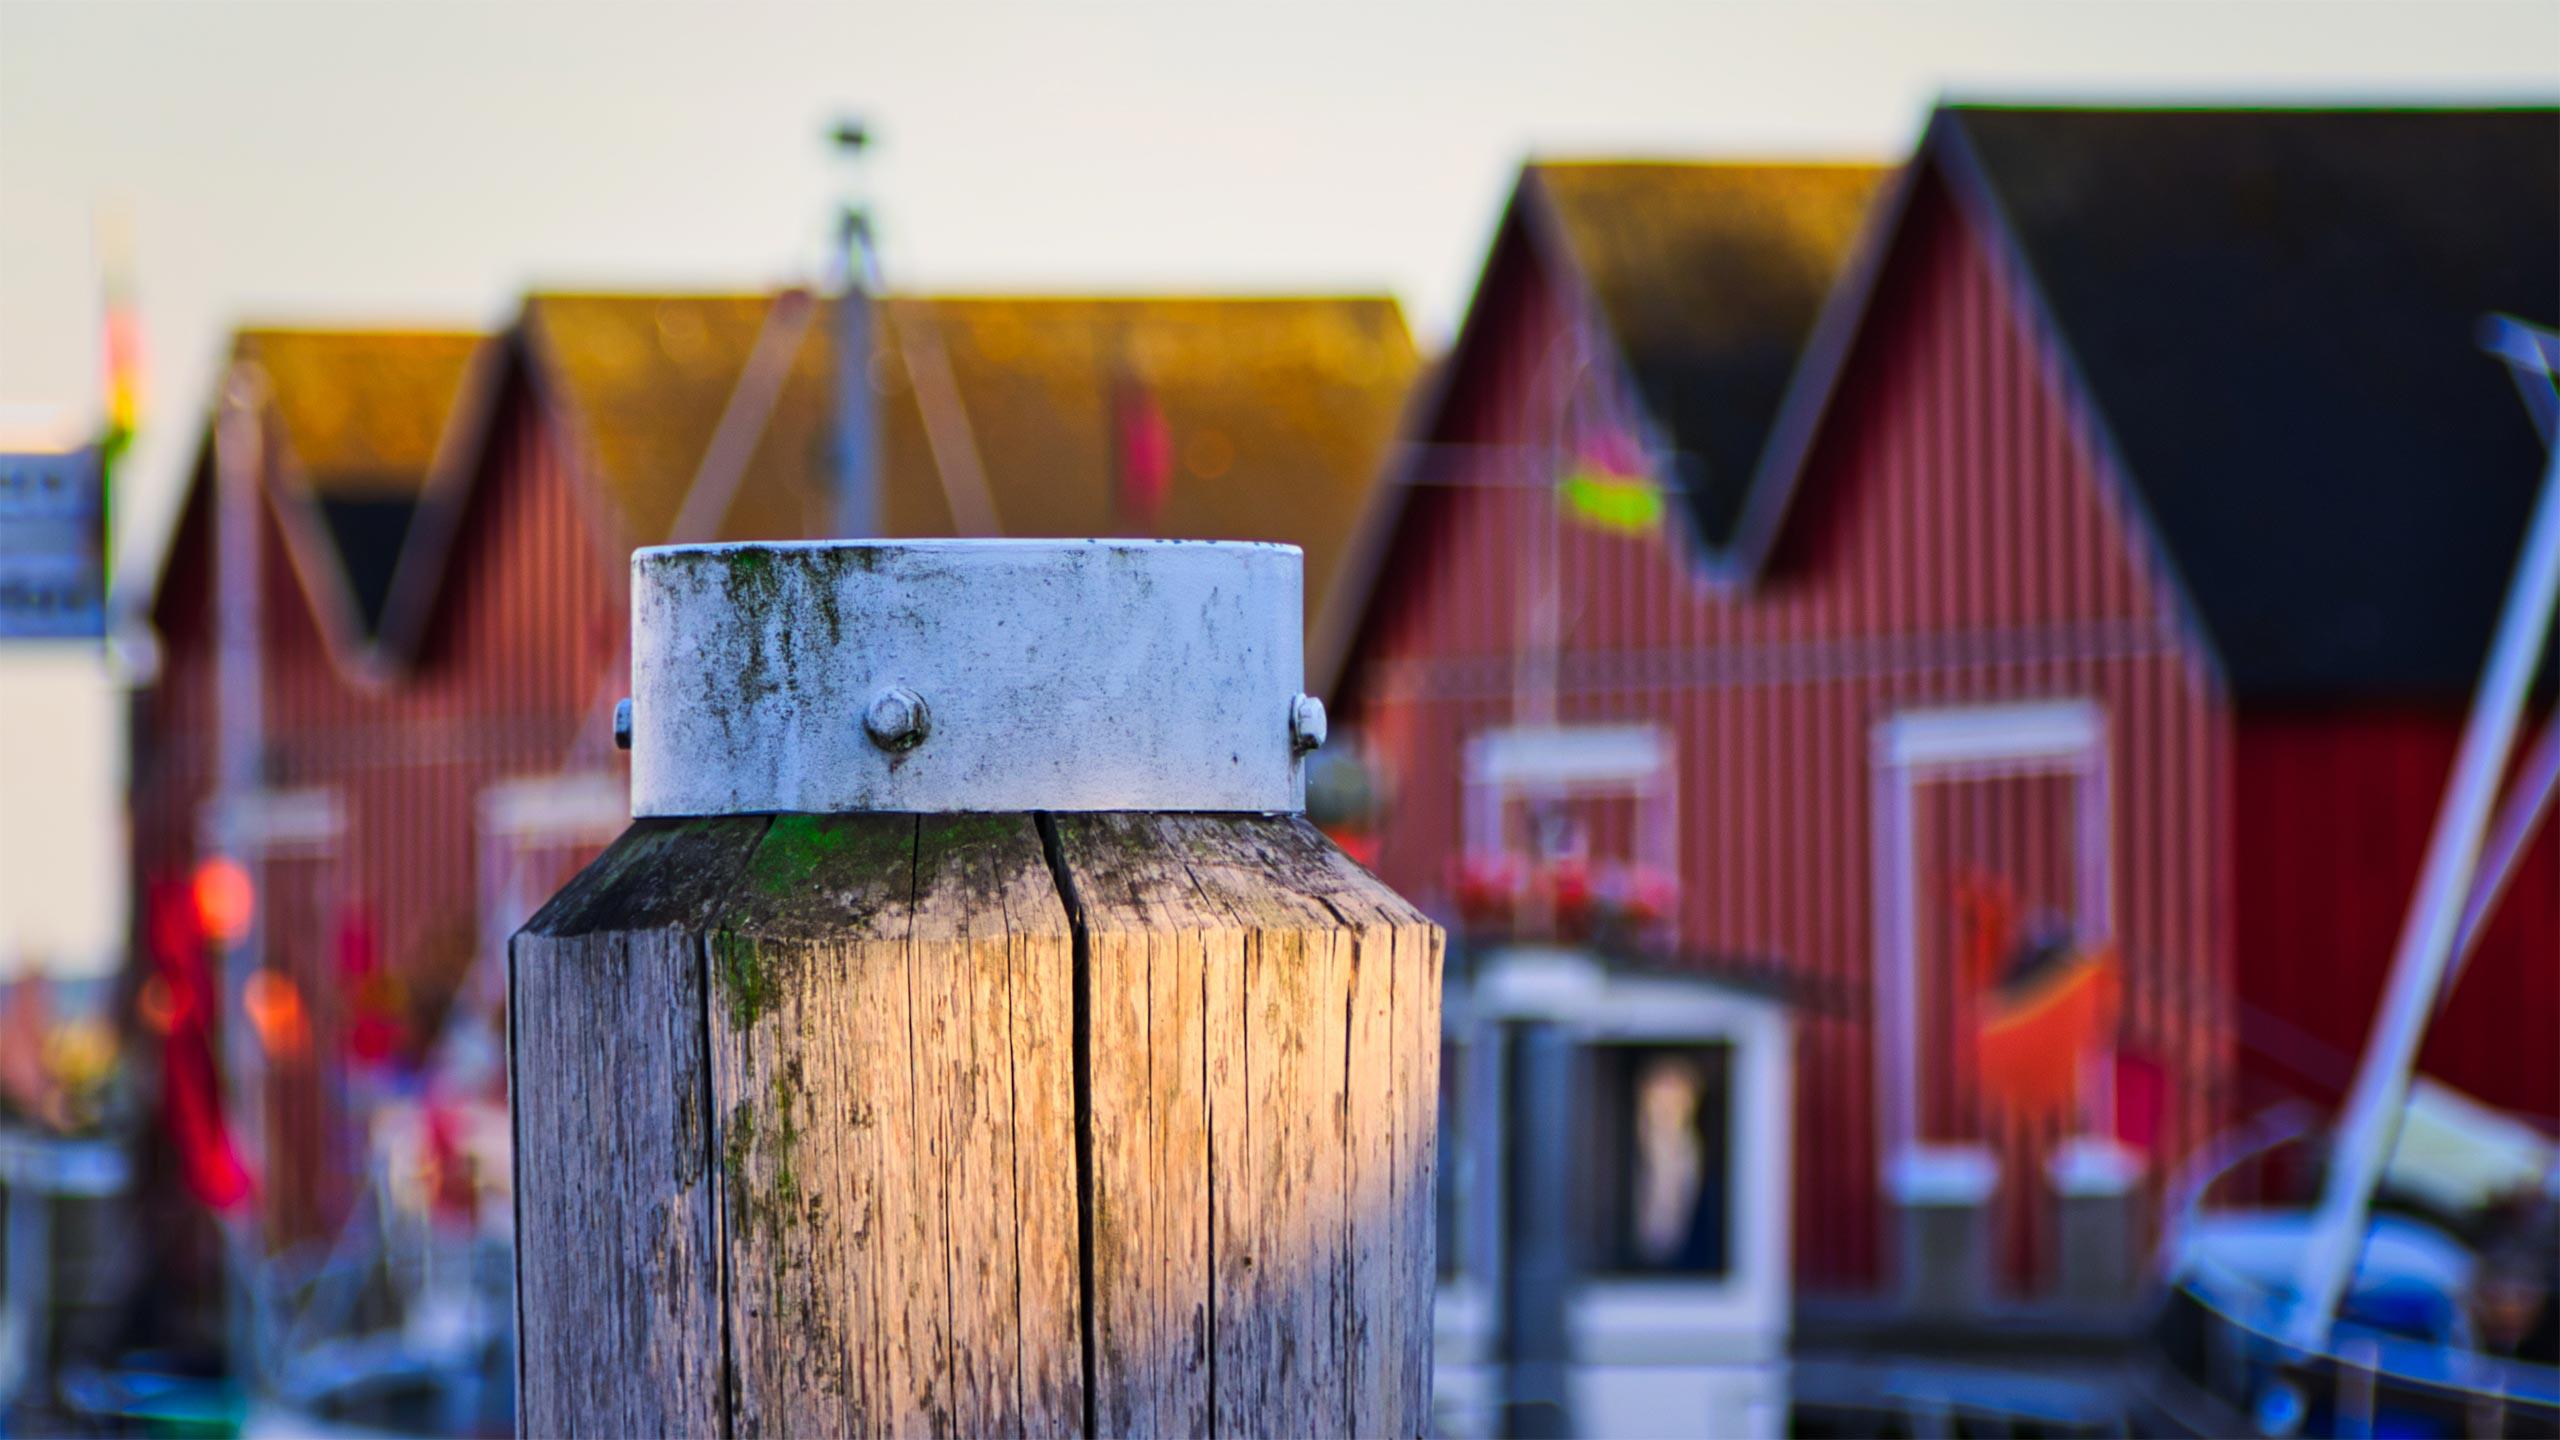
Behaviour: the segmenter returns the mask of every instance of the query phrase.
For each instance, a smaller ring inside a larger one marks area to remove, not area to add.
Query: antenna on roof
[[[840,213],[835,301],[837,510],[834,528],[839,536],[862,537],[882,534],[873,369],[875,358],[874,326],[884,327],[887,351],[905,373],[922,420],[930,456],[957,535],[1000,534],[1000,525],[951,366],[930,308],[908,301],[901,321],[887,297],[867,199],[855,182]],[[856,181],[872,137],[865,122],[850,116],[838,119],[829,138]]]
[[[849,172],[846,197],[839,210],[826,287],[833,316],[833,444],[836,473],[832,533],[841,537],[878,535],[881,520],[874,451],[876,419],[871,381],[875,298],[881,293],[879,263],[873,246],[869,204],[860,181],[861,160],[871,141],[867,125],[855,116],[840,117],[829,130],[828,141]]]
[[[855,116],[840,117],[829,130],[829,143],[846,164],[848,179],[847,196],[838,213],[835,260],[839,268],[836,289],[847,292],[857,287],[868,293],[877,293],[880,287],[880,266],[874,243],[872,210],[861,180],[864,160],[872,139],[866,122]]]

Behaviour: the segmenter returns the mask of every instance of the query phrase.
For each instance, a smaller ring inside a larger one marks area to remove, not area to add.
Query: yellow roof
[[[875,314],[871,383],[878,402],[879,491],[883,533],[921,538],[955,533],[945,476],[929,441],[917,397],[944,385],[927,356],[941,354],[1000,535],[1277,539],[1305,548],[1310,612],[1330,582],[1344,540],[1381,468],[1419,359],[1397,305],[1381,297],[1241,299],[894,297]],[[685,539],[798,537],[823,533],[832,520],[833,323],[826,305],[779,307],[774,297],[538,295],[527,303],[525,334],[547,388],[633,545]],[[768,413],[732,502],[711,534],[671,536],[732,399]],[[1141,514],[1123,505],[1120,403],[1134,392],[1161,416],[1173,460],[1163,505]],[[741,389],[758,344],[790,361],[770,378],[770,400]]]
[[[267,377],[272,411],[287,447],[315,492],[325,496],[418,497],[425,491],[473,363],[486,342],[479,336],[463,332],[249,329],[238,335],[237,355],[255,362]]]
[[[1150,536],[1283,541],[1304,549],[1310,614],[1330,583],[1344,543],[1384,462],[1419,360],[1398,306],[1385,299],[941,299],[890,302],[874,372],[880,407],[884,529],[898,536],[954,534],[951,508],[924,429],[916,379],[889,354],[915,359],[920,345],[939,343],[981,464],[1000,533],[1013,536]],[[1149,513],[1124,504],[1119,409],[1134,394],[1161,417],[1172,460],[1164,503]]]
[[[790,362],[774,378],[774,400],[724,522],[711,534],[673,538],[672,528],[776,305],[770,295],[686,296],[545,294],[527,300],[522,331],[547,401],[566,421],[589,474],[611,503],[627,544],[646,545],[681,539],[791,538],[813,534],[828,513],[829,358],[823,312],[804,307],[805,326],[792,327],[789,311],[772,343]]]

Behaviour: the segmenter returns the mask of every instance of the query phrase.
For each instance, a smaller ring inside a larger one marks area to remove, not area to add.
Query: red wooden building
[[[1417,358],[1396,304],[1379,299],[888,299],[869,320],[868,445],[839,446],[833,307],[790,291],[780,296],[536,295],[500,337],[378,332],[244,332],[151,605],[161,665],[135,727],[134,872],[160,914],[208,856],[236,859],[256,894],[255,923],[234,952],[225,1012],[251,999],[222,1052],[253,1097],[233,1117],[264,1185],[265,1227],[278,1243],[323,1235],[345,1213],[366,1167],[365,1078],[427,1067],[496,1099],[492,1059],[505,937],[626,822],[625,771],[611,728],[625,686],[628,554],[645,543],[825,535],[861,496],[849,533],[1145,534],[1290,540],[1308,549],[1311,594],[1319,594],[1392,439]]]
[[[1894,1270],[1882,1197],[1914,1159],[1986,1159],[2012,1286],[2043,1283],[2049,1160],[2070,1136],[2118,1137],[2142,1155],[2155,1197],[2209,1134],[2282,1094],[2334,1100],[2364,1039],[2543,457],[2529,414],[2475,336],[2485,313],[2560,317],[2560,123],[2551,112],[2103,112],[1953,107],[1936,114],[1913,162],[1887,185],[1852,167],[1532,165],[1499,227],[1464,331],[1357,552],[1369,585],[1336,614],[1349,657],[1334,693],[1380,775],[1379,869],[1392,884],[1460,915],[1463,856],[1492,850],[1677,876],[1661,948],[1702,970],[1782,974],[1798,1008],[1794,1260],[1804,1286],[1861,1290]],[[2549,1121],[2560,1107],[2560,842],[2545,827],[2435,1031],[2423,1067],[2474,1095]],[[2117,951],[2122,1013],[2059,1113],[2023,1110],[1987,1084],[1978,1044],[1990,977],[1968,953],[1967,905],[1998,892],[2028,934]],[[1673,495],[1661,525],[1625,496],[1629,470]]]

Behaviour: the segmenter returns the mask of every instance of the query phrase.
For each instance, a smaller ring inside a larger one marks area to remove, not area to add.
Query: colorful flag
[[[1649,535],[1659,531],[1665,511],[1663,493],[1654,480],[1639,445],[1623,432],[1609,431],[1580,447],[1558,484],[1558,498],[1566,516],[1593,528],[1622,535]]]

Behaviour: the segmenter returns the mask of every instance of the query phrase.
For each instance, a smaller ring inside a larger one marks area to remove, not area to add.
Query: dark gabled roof
[[[2478,347],[2483,317],[2499,311],[2547,325],[2560,319],[2560,110],[2109,111],[1949,107],[1933,131],[1934,153],[1957,188],[2008,237],[2115,445],[2122,469],[2238,693],[2258,700],[2461,694],[2476,678],[2545,456],[2504,367]]]
[[[1479,339],[1494,278],[1523,263],[1541,266],[1587,297],[1654,430],[1662,481],[1682,495],[1703,565],[1720,568],[1804,349],[1894,170],[1870,164],[1583,160],[1531,162],[1524,167],[1487,251],[1476,294],[1454,345],[1414,397],[1405,430],[1414,446],[1379,487],[1346,546],[1343,572],[1309,638],[1309,681],[1328,694],[1341,681],[1418,491],[1430,485],[1431,451],[1449,417],[1449,392],[1483,345],[1512,342]]]
[[[1648,414],[1673,448],[1673,479],[1686,495],[1700,540],[1712,550],[1727,544],[1787,384],[1833,283],[1854,246],[1888,169],[1868,164],[1621,162],[1536,162],[1523,173],[1523,196],[1534,196],[1597,304]]]

